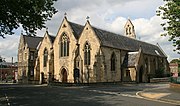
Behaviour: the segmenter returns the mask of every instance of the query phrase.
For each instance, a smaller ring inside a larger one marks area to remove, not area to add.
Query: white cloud
[[[18,48],[17,50],[19,41],[19,36],[14,35],[12,36],[8,36],[4,39],[1,39],[0,37],[0,54],[4,59],[5,57],[5,60],[10,62],[12,60],[12,56],[16,62],[17,60],[17,52]]]
[[[173,47],[171,42],[168,41],[168,37],[166,36],[167,37],[163,36],[160,36],[163,32],[162,26],[160,25],[163,21],[160,17],[154,16],[149,19],[142,18],[133,20],[132,21],[134,24],[136,31],[136,33],[138,37],[137,40],[140,37],[142,41],[148,42],[153,44],[157,44],[158,43],[167,55],[168,56],[168,60],[172,60],[174,58],[178,58],[179,56],[180,55],[175,52],[173,52],[174,47]]]
[[[170,42],[167,41],[169,37],[161,37],[160,35],[163,31],[160,25],[162,21],[159,17],[155,16],[155,12],[158,7],[159,6],[163,4],[163,1],[159,0],[58,0],[55,5],[59,12],[53,16],[52,20],[48,21],[47,24],[48,30],[51,34],[56,35],[65,13],[66,11],[68,20],[79,24],[84,25],[86,21],[86,16],[90,16],[90,21],[93,26],[123,35],[124,34],[124,30],[123,29],[125,24],[128,17],[130,17],[135,27],[136,35],[137,33],[137,38],[150,43],[155,44],[158,42],[162,48],[166,53],[170,61],[173,58],[177,58],[180,56],[179,55],[173,52],[173,47],[172,47]],[[0,38],[0,54],[4,57],[9,61],[11,61],[11,57],[17,57],[17,54],[19,38],[19,34],[15,33],[17,35],[9,36],[4,40]],[[46,29],[42,29],[44,30],[38,31],[38,35],[43,36],[44,36],[45,30]]]

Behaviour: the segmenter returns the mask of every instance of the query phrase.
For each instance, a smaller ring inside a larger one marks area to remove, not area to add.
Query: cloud
[[[161,19],[161,18],[157,16],[154,16],[149,19],[141,18],[133,20],[132,21],[134,24],[136,30],[137,38],[137,39],[140,38],[140,40],[153,44],[157,44],[158,43],[164,51],[167,54],[168,58],[169,61],[173,59],[174,58],[178,58],[179,56],[180,55],[175,52],[173,52],[173,49],[176,49],[172,46],[172,42],[169,42],[168,39],[169,39],[167,35],[166,37],[164,36],[160,36],[163,32],[162,26],[160,24],[164,22],[165,21]]]
[[[4,39],[0,38],[0,54],[4,59],[5,57],[5,60],[10,62],[12,58],[13,57],[16,62],[17,60],[17,53],[19,41],[19,36],[13,35],[12,36],[8,36]]]
[[[68,20],[79,24],[84,25],[86,22],[86,16],[89,16],[90,18],[91,25],[103,29],[116,33],[123,35],[124,33],[124,26],[129,16],[133,23],[134,24],[137,37],[137,39],[154,44],[159,43],[159,44],[168,56],[169,61],[170,60],[174,58],[178,58],[180,56],[174,52],[173,51],[172,53],[173,49],[171,42],[168,42],[168,37],[161,37],[160,35],[163,31],[161,26],[159,25],[162,21],[159,17],[155,16],[155,12],[158,7],[163,4],[163,0],[59,0],[55,3],[55,7],[58,9],[58,13],[53,16],[52,20],[48,21],[47,21],[46,25],[48,28],[49,33],[55,36],[62,21],[62,20],[66,11]],[[9,36],[4,40],[0,38],[0,55],[1,55],[10,61],[11,61],[11,57],[17,57],[17,54],[19,38],[20,33],[17,31],[15,35],[11,36]],[[39,36],[44,36],[45,30],[45,29],[37,31]]]

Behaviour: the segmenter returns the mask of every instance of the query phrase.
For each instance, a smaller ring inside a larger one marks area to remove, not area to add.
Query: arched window
[[[131,27],[129,27],[129,34],[131,34]]]
[[[84,48],[84,65],[90,65],[90,60],[91,56],[89,55],[91,55],[90,51],[91,47],[90,49],[90,44],[87,42],[86,41]]]
[[[126,28],[126,35],[128,35],[128,28]]]
[[[61,53],[60,51],[61,55],[60,56],[62,57],[69,56],[69,38],[64,32],[63,34],[60,41],[61,41],[60,46],[60,47]]]
[[[114,51],[111,56],[111,71],[115,71],[116,67],[116,57]]]
[[[43,66],[46,67],[47,66],[48,56],[48,52],[46,48],[44,51],[44,57]]]

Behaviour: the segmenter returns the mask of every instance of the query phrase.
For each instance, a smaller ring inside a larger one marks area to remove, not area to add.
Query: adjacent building
[[[35,80],[41,83],[48,83],[49,81],[53,81],[65,83],[87,83],[110,82],[122,82],[126,81],[141,82],[148,82],[149,78],[154,76],[156,72],[160,69],[164,68],[164,74],[169,74],[167,57],[166,55],[158,44],[156,45],[150,44],[136,39],[136,35],[133,24],[129,18],[127,22],[124,27],[125,33],[124,35],[115,34],[115,33],[100,29],[95,27],[90,24],[88,19],[84,26],[79,24],[68,21],[66,17],[64,17],[56,36],[49,35],[48,30],[43,37],[33,37],[21,35],[19,46],[18,55],[18,71],[20,79]]]
[[[37,52],[37,47],[42,40],[44,38],[40,37],[36,37],[32,36],[21,35],[20,38],[18,50],[18,81],[21,82],[21,81],[25,82],[29,81],[34,80],[34,71],[35,63],[37,56],[38,50]]]
[[[15,80],[13,81],[17,80],[17,76],[18,68],[17,63],[9,62],[7,62],[4,60],[3,59],[0,55],[0,81],[7,81],[5,82],[10,81]]]

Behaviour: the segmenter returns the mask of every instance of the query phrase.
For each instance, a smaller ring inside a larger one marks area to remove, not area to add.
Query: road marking
[[[8,97],[6,93],[5,95],[6,101],[7,101],[7,105],[10,106],[11,105]]]
[[[175,105],[179,105],[180,103],[180,101],[171,100],[167,99],[154,99],[141,96],[140,93],[144,92],[142,91],[140,91],[136,92],[136,95],[124,94],[117,92],[110,92],[106,91],[94,90],[88,90],[94,92],[108,94],[115,95],[119,96],[118,95],[126,97],[138,98],[148,100],[154,101],[158,102],[171,104]]]
[[[171,94],[172,93],[162,93],[148,92],[144,92],[146,93],[141,93],[141,96],[153,99],[159,99],[163,97]]]
[[[108,94],[115,95],[120,96],[118,95],[126,97],[138,98],[142,98],[142,97],[135,95],[125,94],[117,92],[112,92],[104,91],[94,90],[90,90],[88,91],[93,91],[94,92]]]
[[[138,92],[136,92],[136,95],[142,98],[142,99],[145,99],[145,100],[156,101],[156,102],[161,102],[161,103],[168,103],[168,104],[179,105],[180,104],[180,101],[176,101],[177,100],[163,99],[163,98],[155,99],[155,98],[148,98],[148,97],[141,96],[142,93],[145,91],[148,91],[148,90],[144,90],[144,91],[138,91]],[[157,88],[156,88],[157,89]],[[149,90],[150,90],[150,89]],[[151,89],[152,90],[152,89]]]

